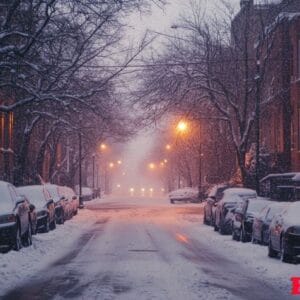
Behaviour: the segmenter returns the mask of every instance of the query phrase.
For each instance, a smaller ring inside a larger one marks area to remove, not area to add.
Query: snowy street
[[[49,235],[48,240],[42,240],[43,236],[35,236],[32,254],[28,255],[28,249],[22,249],[20,253],[12,252],[1,256],[1,299],[135,299],[273,299],[289,299],[290,287],[290,277],[299,275],[299,265],[282,264],[279,260],[267,258],[267,248],[258,245],[244,244],[232,241],[230,236],[221,236],[210,227],[202,225],[202,204],[180,204],[170,205],[166,199],[108,198],[86,203],[86,209],[79,212],[79,216]],[[7,263],[8,257],[11,261],[22,256],[23,270],[21,267],[18,281],[14,275],[16,271]],[[43,258],[43,264],[39,265],[39,257],[49,256],[49,260]]]

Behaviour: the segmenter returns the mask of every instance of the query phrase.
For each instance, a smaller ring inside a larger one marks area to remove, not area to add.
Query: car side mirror
[[[29,207],[30,212],[33,212],[35,210],[35,206],[32,204],[30,204]]]
[[[23,204],[25,201],[25,197],[23,196],[17,196],[16,201],[16,205]]]

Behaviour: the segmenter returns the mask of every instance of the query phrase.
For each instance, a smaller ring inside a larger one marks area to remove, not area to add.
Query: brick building
[[[265,41],[265,48],[262,52],[261,59],[261,64],[263,64],[263,58],[267,52],[267,47],[271,44],[271,51],[264,70],[260,101],[261,105],[260,134],[261,144],[265,145],[270,153],[274,172],[285,171],[300,171],[300,0],[269,1],[269,4],[258,4],[252,0],[242,0],[240,11],[232,22],[232,33],[239,36],[238,40],[242,51],[248,50],[248,55],[250,70],[250,77],[255,78],[256,54],[256,47],[259,37],[264,36]],[[251,96],[252,103],[256,102],[254,92]],[[255,82],[253,79],[251,88],[255,91]]]

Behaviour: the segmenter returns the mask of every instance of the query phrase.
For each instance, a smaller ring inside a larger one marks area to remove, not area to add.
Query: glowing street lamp
[[[188,124],[184,121],[180,121],[177,125],[177,131],[182,133],[186,132],[188,128]]]
[[[166,150],[170,151],[171,149],[171,145],[169,144],[167,144],[165,148],[166,148]]]
[[[117,162],[118,165],[121,165],[122,163],[121,159],[120,161],[119,159]]]
[[[105,151],[107,149],[107,145],[103,143],[100,145],[100,149],[103,151]]]
[[[154,163],[150,163],[149,165],[149,169],[152,170],[154,170],[156,166],[155,165]]]
[[[130,188],[129,192],[130,190],[130,195],[133,196],[135,191],[135,189],[134,188]]]
[[[110,161],[109,166],[111,169],[114,168],[115,165],[112,161],[111,163]]]

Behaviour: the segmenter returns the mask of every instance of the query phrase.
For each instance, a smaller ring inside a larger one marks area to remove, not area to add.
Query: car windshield
[[[17,188],[17,190],[20,195],[25,195],[31,203],[37,206],[40,206],[45,204],[47,199],[46,198],[43,192],[43,189],[41,188],[23,187]]]
[[[259,200],[254,200],[256,201],[249,201],[248,210],[249,213],[255,213],[260,212],[265,206],[266,208],[267,203],[264,202]]]
[[[296,202],[295,205],[290,205],[286,211],[285,216],[285,217],[287,220],[292,222],[296,224],[300,224],[300,217],[299,219],[300,213],[300,202]]]
[[[11,196],[8,189],[4,187],[1,187],[0,190],[0,211],[4,211],[10,209],[11,211],[13,204],[12,198]]]
[[[267,219],[272,219],[274,216],[275,215],[284,209],[284,206],[282,205],[272,205],[267,217],[269,218]]]
[[[237,202],[226,202],[224,205],[224,207],[228,209],[235,208],[237,206]]]
[[[54,199],[59,199],[60,197],[59,192],[58,194],[58,189],[56,185],[46,185],[46,189],[47,189],[49,193],[51,198]]]

